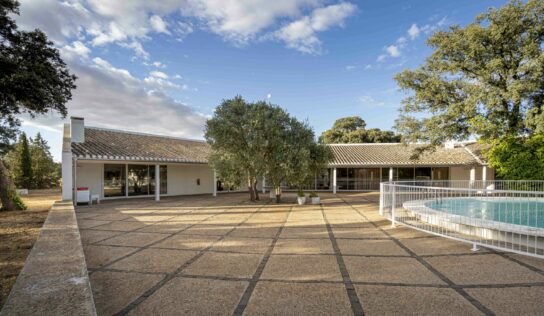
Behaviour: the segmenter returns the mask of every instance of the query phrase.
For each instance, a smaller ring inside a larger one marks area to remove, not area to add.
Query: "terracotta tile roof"
[[[111,160],[163,161],[167,162],[206,163],[210,152],[210,148],[208,144],[203,141],[191,140],[169,137],[103,129],[97,128],[85,127],[85,143],[71,143],[72,152],[75,157],[82,159]]]
[[[451,149],[447,149],[444,147],[437,147],[435,151],[429,151],[424,153],[417,159],[412,159],[412,155],[415,149],[423,145],[391,143],[393,144],[330,144],[335,157],[331,165],[340,166],[353,166],[357,165],[362,166],[385,166],[422,165],[429,166],[452,165],[465,165],[482,164],[473,155],[462,146],[458,145]]]
[[[483,162],[487,164],[487,159],[484,154],[485,154],[485,152],[491,148],[491,145],[487,144],[477,143],[479,142],[472,142],[474,143],[469,143],[464,146],[479,159]]]

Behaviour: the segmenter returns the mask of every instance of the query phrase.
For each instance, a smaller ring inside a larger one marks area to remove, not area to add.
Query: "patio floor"
[[[178,315],[183,314],[204,315],[288,315],[457,314],[513,314],[522,315],[541,314],[544,308],[544,260],[487,250],[471,253],[470,245],[432,236],[404,227],[391,228],[390,223],[378,215],[377,193],[322,194],[322,205],[274,204],[266,198],[260,203],[248,203],[246,194],[224,194],[217,197],[201,196],[169,198],[157,203],[148,199],[137,199],[105,202],[100,205],[78,207],[76,211],[98,315]],[[293,196],[286,196],[286,200],[294,201]]]

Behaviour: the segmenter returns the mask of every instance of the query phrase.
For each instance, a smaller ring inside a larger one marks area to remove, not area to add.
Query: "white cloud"
[[[126,70],[114,67],[104,59],[97,57],[85,63],[68,61],[71,71],[78,76],[77,84],[78,88],[73,91],[73,99],[67,103],[68,116],[84,116],[86,125],[118,129],[129,130],[192,138],[202,138],[206,116],[196,111],[192,108],[168,96],[164,92],[148,89],[151,85],[134,77]],[[62,126],[60,118],[56,115],[44,115],[32,120],[33,124],[41,128],[47,129],[53,127],[60,130]],[[149,119],[152,112],[153,118]]]
[[[169,80],[157,77],[151,76],[144,78],[143,82],[147,85],[161,90],[187,90],[190,88],[185,84],[181,85],[174,83]]]
[[[176,40],[181,41],[196,28],[202,29],[217,34],[226,40],[238,45],[243,45],[255,40],[268,39],[278,39],[285,42],[288,47],[307,52],[316,52],[322,44],[316,34],[335,26],[342,26],[346,17],[352,14],[356,9],[355,5],[344,1],[333,3],[322,0],[253,0],[249,1],[229,0],[166,0],[160,1],[138,0],[122,1],[100,0],[66,0],[61,2],[53,0],[25,0],[21,6],[21,16],[16,18],[20,25],[32,29],[38,26],[57,42],[80,40],[90,41],[93,46],[116,44],[134,49],[137,56],[146,58],[145,50],[140,49],[142,42],[150,40],[153,33],[162,33],[171,36]],[[278,36],[263,37],[262,34],[274,34]],[[285,25],[277,30],[279,24]],[[178,19],[173,22],[173,15]]]
[[[408,30],[407,32],[411,39],[413,40],[417,38],[420,34],[421,31],[417,25],[417,24],[414,23]]]
[[[363,105],[370,106],[384,106],[385,104],[384,102],[380,102],[376,100],[376,99],[369,95],[363,95],[359,97],[359,103],[360,101]]]
[[[136,56],[142,57],[145,61],[146,60],[149,58],[149,54],[143,47],[141,43],[135,40],[134,40],[130,43],[120,43],[119,45],[122,47],[128,48],[133,50],[135,52]]]
[[[187,22],[178,21],[176,26],[174,28],[174,32],[176,35],[176,40],[178,41],[182,41],[183,39],[194,31],[193,26],[191,23]]]
[[[386,59],[387,55],[383,54],[382,54],[377,57],[377,61],[380,62],[384,61]]]
[[[84,59],[88,58],[89,55],[91,51],[86,45],[79,41],[75,41],[70,45],[66,45],[60,48],[60,51],[63,58],[68,59],[82,58]]]
[[[349,65],[345,67],[345,70],[350,71],[356,69],[356,66],[352,65]]]
[[[170,34],[169,30],[168,32],[167,24],[161,17],[157,15],[154,15],[150,17],[149,21],[151,26],[153,30],[159,33],[161,33]]]
[[[148,74],[150,74],[150,76],[163,79],[168,79],[169,77],[166,73],[159,71],[152,71]]]
[[[398,57],[402,54],[401,53],[398,46],[394,45],[391,45],[385,48],[385,49],[388,54],[392,57]]]
[[[304,53],[309,53],[311,54],[320,53],[321,49],[321,42],[317,36],[318,32],[325,31],[334,26],[343,26],[346,18],[354,13],[357,7],[351,3],[343,2],[338,4],[316,9],[309,16],[305,16],[295,21],[290,23],[273,33],[271,37],[284,41],[289,48],[292,48]]]

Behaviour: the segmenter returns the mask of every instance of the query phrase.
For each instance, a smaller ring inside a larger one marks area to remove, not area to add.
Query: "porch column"
[[[160,201],[160,180],[161,182],[160,175],[160,166],[161,165],[157,164],[155,166],[155,201]]]
[[[482,186],[485,190],[487,187],[487,167],[485,164],[482,168],[482,178],[483,186]]]
[[[262,194],[265,194],[266,192],[266,178],[263,174],[262,181]]]
[[[389,182],[393,182],[394,172],[393,167],[390,167],[389,170]]]
[[[61,173],[62,177],[62,200],[66,201],[71,200],[75,200],[74,192],[73,171],[73,158],[71,150],[70,125],[68,124],[64,124],[63,140],[62,161]]]
[[[337,169],[335,168],[333,168],[333,194],[336,194],[337,188]]]
[[[217,176],[215,168],[213,171],[213,197],[216,197],[217,195]]]

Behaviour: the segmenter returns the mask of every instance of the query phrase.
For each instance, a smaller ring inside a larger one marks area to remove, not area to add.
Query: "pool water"
[[[441,201],[432,201],[425,203],[425,206],[435,210],[446,212],[452,214],[501,222],[538,228],[544,228],[544,199],[536,200],[522,199],[508,200],[497,198],[480,199],[476,198],[456,198],[454,199],[444,199]]]

